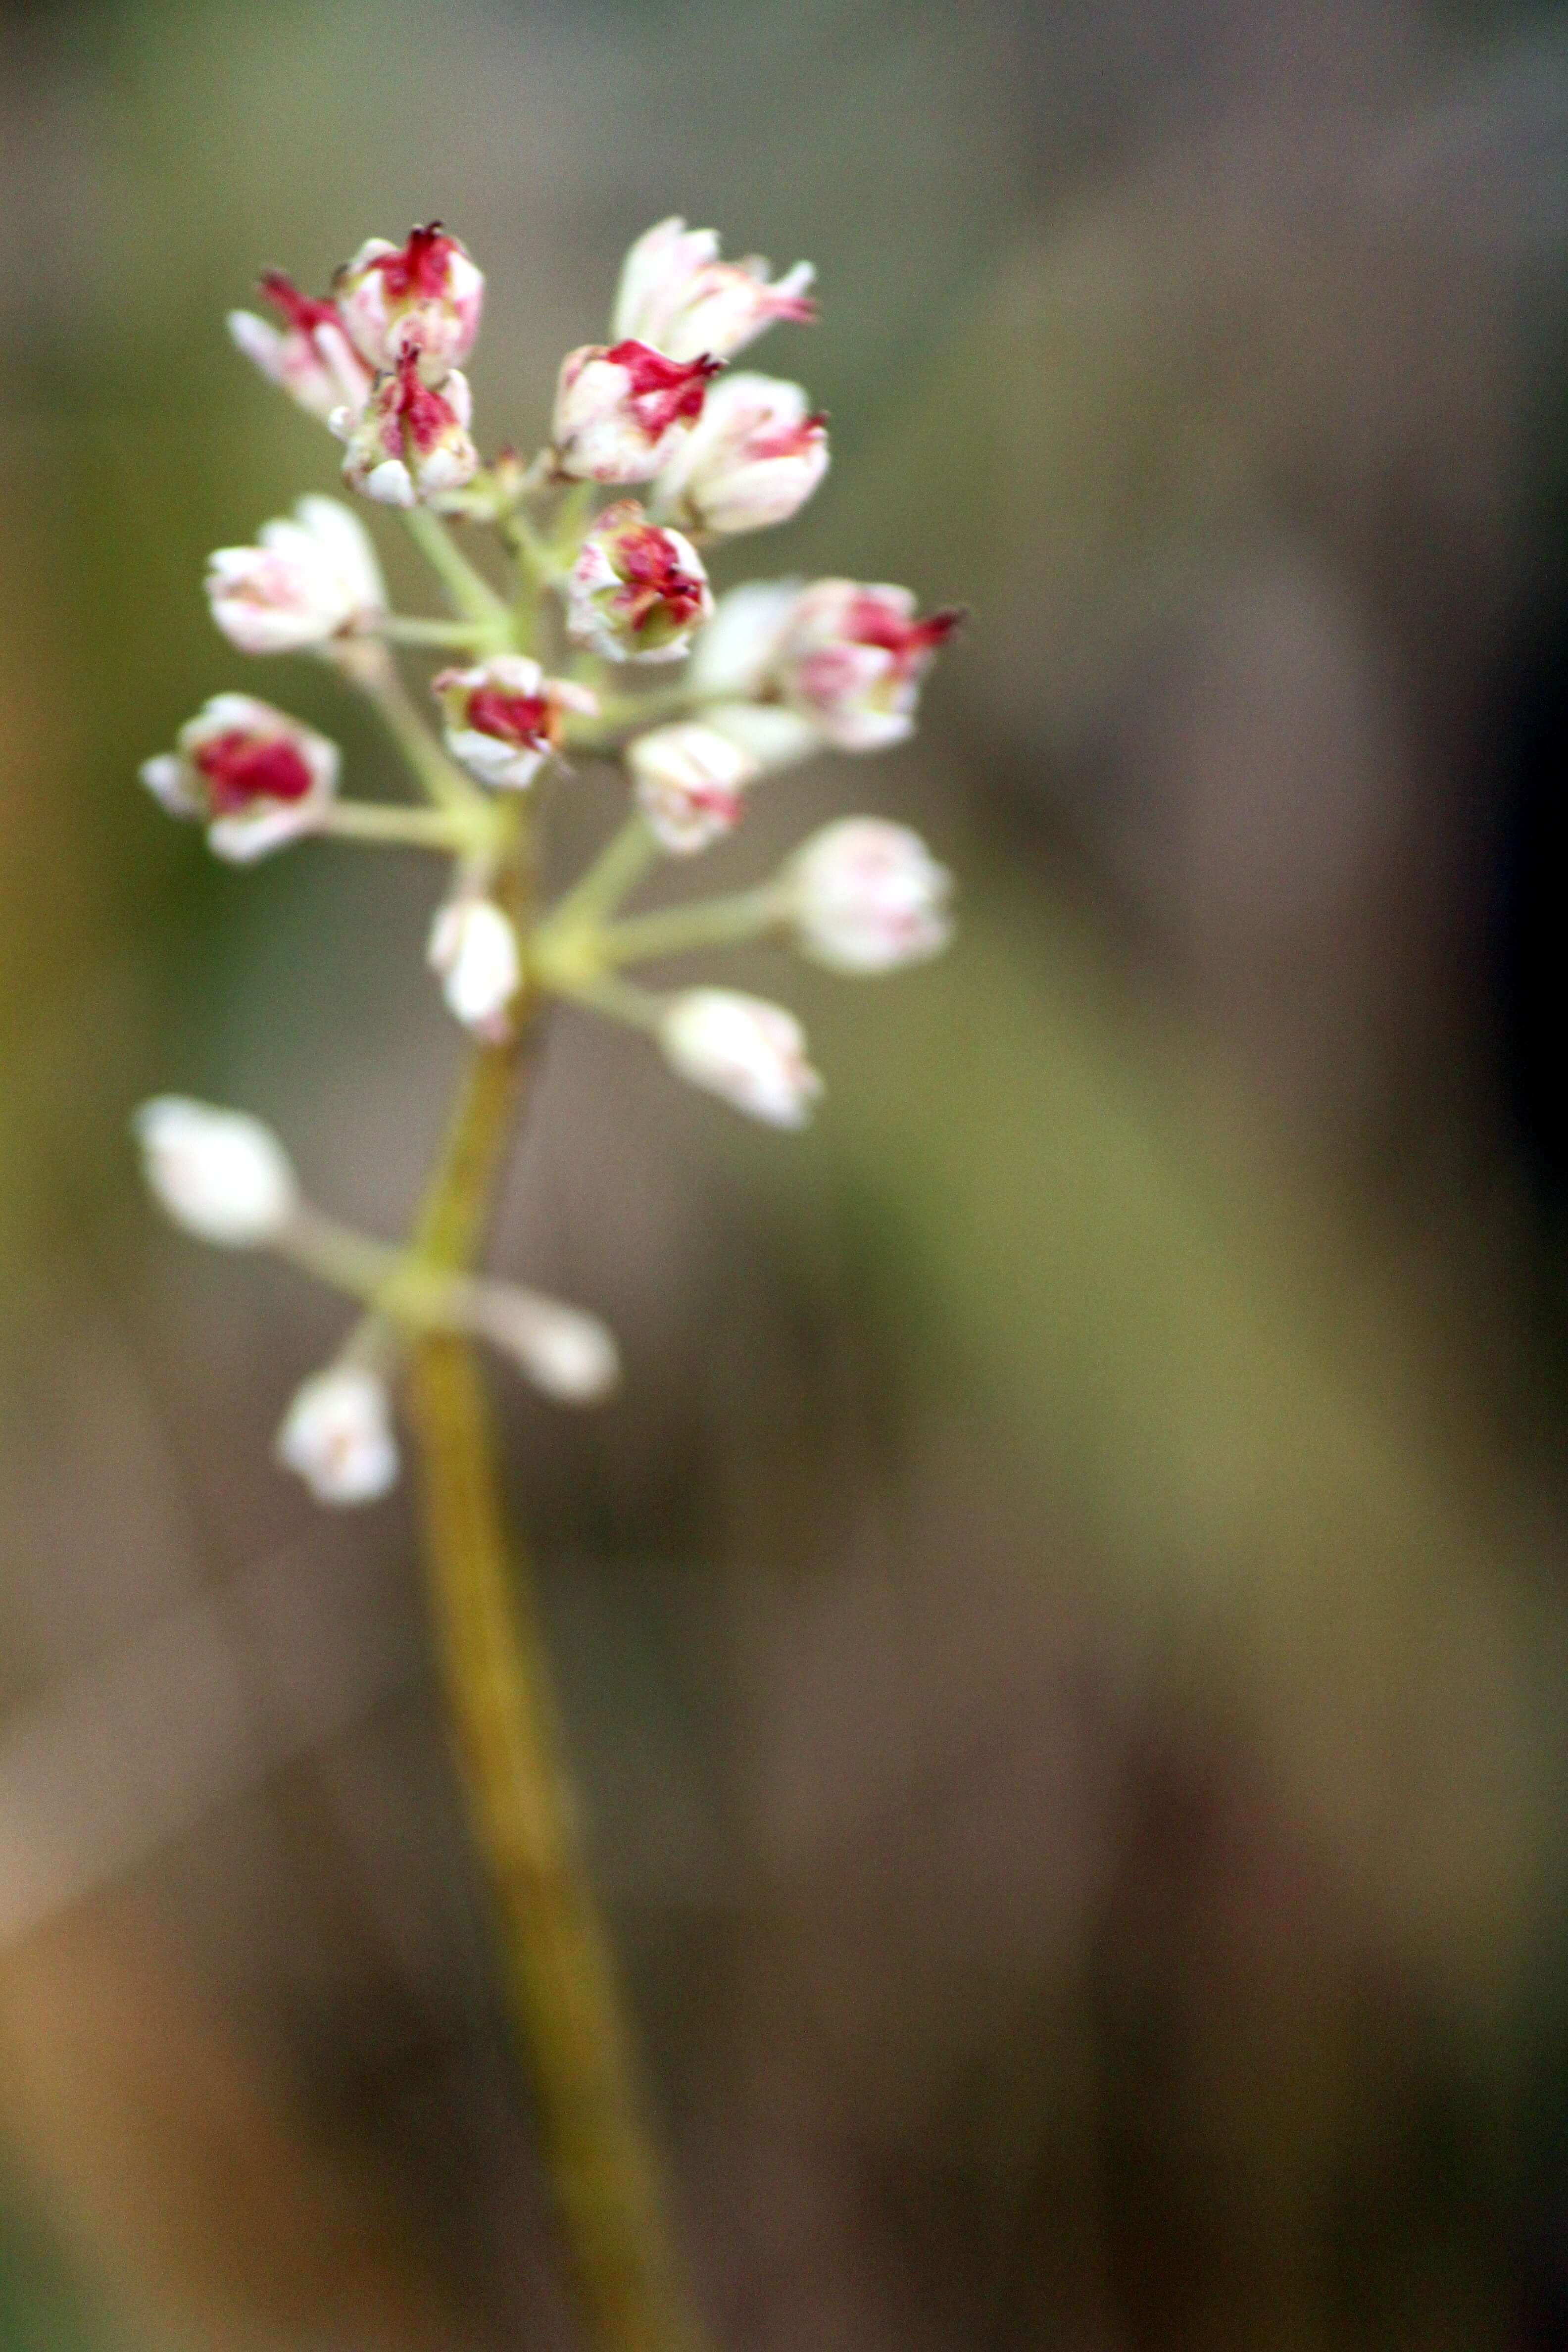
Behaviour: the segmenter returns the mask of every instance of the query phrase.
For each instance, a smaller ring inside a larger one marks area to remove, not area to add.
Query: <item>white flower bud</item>
[[[340,756],[333,743],[256,697],[227,693],[214,697],[179,732],[176,752],[150,759],[140,768],[141,780],[171,814],[205,823],[212,851],[232,863],[247,863],[315,830],[337,787]]]
[[[661,471],[655,493],[654,511],[691,530],[732,534],[782,523],[796,512],[821,481],[829,463],[825,415],[808,409],[807,396],[800,385],[744,373],[725,378],[709,395],[700,421]]]
[[[748,582],[721,596],[695,649],[690,678],[692,692],[704,699],[743,701],[772,690],[775,667],[787,628],[804,593],[804,583],[797,577],[773,582]]]
[[[594,714],[598,703],[591,690],[569,680],[547,677],[538,663],[524,656],[504,655],[468,668],[444,670],[433,680],[433,688],[444,709],[446,746],[479,780],[493,788],[518,790],[527,787],[542,762],[562,747],[567,713]]]
[[[497,1043],[508,1034],[507,1011],[521,982],[521,963],[515,929],[506,915],[489,899],[463,896],[442,907],[436,914],[427,947],[427,963],[441,978],[445,1001],[456,1018],[482,1037]]]
[[[279,1462],[302,1478],[318,1502],[347,1507],[376,1499],[390,1490],[399,1476],[400,1459],[391,1421],[390,1402],[384,1382],[367,1370],[347,1363],[331,1366],[304,1382],[291,1402],[275,1443]]]
[[[719,261],[720,240],[714,230],[688,230],[684,220],[675,216],[655,226],[632,246],[623,267],[613,319],[616,338],[635,338],[679,361],[708,354],[723,360],[734,354],[776,320],[812,321],[816,310],[807,293],[816,274],[809,263],[799,263],[776,283],[769,283],[769,263],[754,256],[734,265]]]
[[[216,624],[241,651],[261,655],[320,646],[334,636],[373,622],[385,610],[385,592],[373,545],[356,517],[338,500],[310,495],[297,501],[294,520],[279,519],[261,527],[257,546],[217,550],[210,559],[206,587]]]
[[[395,368],[377,376],[362,412],[341,408],[329,419],[332,431],[346,443],[342,474],[351,486],[380,503],[406,508],[463,488],[479,470],[479,457],[468,430],[471,414],[471,396],[466,378],[454,368],[437,388],[426,383],[421,374],[417,351],[405,352]]]
[[[687,721],[658,729],[632,741],[626,752],[637,802],[664,848],[677,856],[698,852],[732,829],[741,815],[742,790],[761,772],[759,762],[724,735],[701,723]]]
[[[587,1404],[601,1402],[619,1385],[619,1355],[613,1334],[597,1317],[538,1294],[499,1283],[484,1284],[474,1307],[476,1326],[490,1340],[514,1359],[535,1386],[559,1402]]]
[[[434,223],[413,230],[402,248],[380,238],[370,238],[337,274],[333,285],[339,310],[359,354],[376,371],[395,370],[406,354],[416,354],[425,381],[438,385],[452,368],[465,364],[478,335],[485,279],[461,243]]]
[[[567,626],[572,638],[611,660],[662,661],[680,658],[713,608],[706,573],[697,551],[680,532],[650,524],[636,501],[623,501],[605,509],[584,540],[567,582]]]
[[[210,1243],[231,1247],[255,1247],[275,1239],[294,1214],[299,1196],[293,1171],[280,1143],[266,1126],[246,1114],[216,1108],[185,1097],[163,1095],[142,1104],[133,1115],[132,1130],[142,1150],[145,1178],[157,1201],[174,1223]]]
[[[702,414],[708,383],[721,363],[705,358],[679,363],[635,341],[625,341],[611,347],[585,346],[567,355],[560,373],[552,426],[557,466],[564,475],[605,483],[650,480],[675,455]]]
[[[816,961],[842,972],[866,974],[884,971],[936,956],[948,943],[952,927],[947,909],[952,877],[931,856],[921,836],[903,825],[871,818],[849,818],[832,823],[810,837],[784,869],[786,899],[802,950]]]
[[[264,294],[286,321],[281,331],[251,312],[237,311],[228,314],[228,330],[237,349],[302,408],[325,422],[339,407],[361,408],[370,387],[371,374],[353,349],[335,304],[300,295],[283,272],[268,271],[259,281]]]
[[[907,589],[831,579],[817,582],[805,591],[789,619],[773,659],[772,680],[777,693],[837,748],[853,751],[877,751],[911,733],[921,679],[938,648],[952,635],[963,615],[952,607],[917,620],[914,597]]]
[[[821,1078],[805,1058],[805,1038],[798,1022],[784,1008],[744,993],[718,988],[700,988],[679,992],[666,1006],[658,1034],[666,1057],[680,1076],[716,1094],[753,1118],[784,1129],[803,1128],[821,1090]]]

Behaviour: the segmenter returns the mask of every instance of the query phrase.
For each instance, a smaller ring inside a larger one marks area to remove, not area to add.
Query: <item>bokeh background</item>
[[[280,1128],[323,1204],[392,1232],[417,1191],[458,1055],[419,957],[435,877],[419,861],[319,847],[238,875],[152,807],[134,770],[212,690],[259,688],[336,733],[371,790],[381,750],[310,664],[244,665],[206,622],[202,560],[334,472],[331,446],[230,352],[220,320],[268,262],[315,286],[363,236],[441,215],[491,273],[475,384],[485,437],[537,438],[560,352],[597,334],[623,247],[670,210],[821,276],[823,321],[758,353],[833,412],[836,468],[805,517],[731,551],[727,572],[850,572],[973,608],[907,750],[781,779],[710,867],[739,880],[824,816],[853,806],[913,820],[963,877],[962,941],[943,964],[884,984],[830,983],[758,953],[711,968],[801,1007],[830,1092],[812,1134],[781,1140],[673,1085],[633,1037],[561,1014],[497,1243],[496,1263],[608,1314],[629,1360],[623,1400],[586,1421],[500,1388],[511,1481],[542,1578],[595,1863],[626,1959],[704,2302],[736,2352],[1158,2352],[1568,2346],[1568,1095],[1562,1046],[1568,714],[1568,18],[1489,0],[304,0],[238,9],[205,0],[8,4],[0,19],[0,2343],[28,2349],[565,2347],[573,2338],[436,1705],[407,1502],[321,1516],[269,1459],[283,1401],[337,1341],[340,1309],[275,1265],[203,1254],[148,1213],[124,1135],[130,1106],[166,1087],[250,1107]],[[610,782],[586,775],[564,813],[563,871],[611,822]]]

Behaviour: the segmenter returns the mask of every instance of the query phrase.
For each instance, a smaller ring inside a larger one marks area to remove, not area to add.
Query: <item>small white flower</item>
[[[633,340],[609,347],[585,346],[567,355],[560,372],[552,427],[556,463],[564,475],[602,483],[639,482],[651,479],[673,457],[703,413],[708,383],[719,363],[706,359],[679,363]]]
[[[372,622],[386,609],[385,591],[372,542],[355,516],[338,500],[309,495],[297,501],[293,520],[279,519],[263,525],[256,546],[220,549],[211,556],[205,586],[216,624],[241,651],[261,655],[320,646],[337,635]]]
[[[171,814],[205,824],[211,850],[231,863],[248,863],[316,829],[337,788],[340,757],[336,745],[256,697],[226,692],[211,698],[179,732],[176,751],[142,762],[140,779]]]
[[[637,801],[663,847],[677,856],[696,853],[731,830],[741,816],[742,790],[761,772],[759,762],[725,735],[702,723],[686,722],[664,727],[635,740],[626,751]]]
[[[821,1079],[805,1057],[805,1040],[799,1023],[784,1008],[744,993],[718,988],[699,988],[681,992],[668,1003],[661,1020],[658,1038],[668,1060],[679,1076],[715,1093],[752,1117],[783,1129],[803,1128],[821,1090]]]
[[[538,663],[525,656],[503,655],[468,668],[443,670],[431,683],[445,713],[445,740],[448,750],[477,779],[494,789],[526,789],[542,762],[562,747],[567,713],[594,714],[599,706],[593,691],[573,681],[547,677]]]
[[[416,354],[425,381],[435,385],[467,361],[478,335],[485,279],[461,243],[434,223],[413,230],[403,247],[375,237],[366,241],[333,279],[339,311],[359,353],[374,371],[394,370],[407,353]]]
[[[515,929],[506,915],[489,899],[462,896],[441,908],[436,915],[426,949],[429,965],[441,978],[445,1001],[457,1020],[488,1040],[498,1041],[508,1034],[507,1011],[521,982],[521,963]]]
[[[540,1391],[561,1402],[587,1404],[603,1401],[619,1385],[619,1355],[613,1334],[597,1317],[542,1295],[494,1282],[482,1286],[475,1309],[477,1326],[492,1342],[512,1357]]]
[[[935,956],[948,944],[952,928],[947,908],[952,879],[912,829],[874,818],[849,818],[832,823],[810,837],[790,860],[784,873],[786,898],[802,950],[816,961],[842,972],[865,974],[886,971]]]
[[[279,1461],[303,1479],[318,1502],[346,1507],[376,1499],[391,1489],[399,1475],[400,1459],[391,1421],[390,1402],[384,1382],[364,1368],[340,1363],[309,1379],[295,1394],[278,1434],[275,1447]]]
[[[247,1114],[215,1108],[185,1097],[163,1095],[143,1103],[132,1116],[132,1131],[142,1150],[145,1179],[161,1206],[174,1222],[199,1237],[225,1247],[256,1247],[275,1239],[291,1219],[299,1201],[296,1181],[286,1153],[271,1130]]]
[[[358,410],[370,388],[371,373],[354,352],[334,303],[300,295],[283,272],[268,271],[260,281],[263,293],[286,321],[280,330],[252,312],[236,310],[227,316],[228,331],[238,351],[303,408],[324,422],[341,406]]]
[[[731,357],[776,320],[811,321],[816,313],[807,293],[816,274],[810,264],[800,262],[774,284],[769,281],[769,263],[755,256],[731,265],[719,260],[720,239],[712,229],[688,230],[683,218],[672,217],[655,226],[632,246],[623,267],[613,319],[615,338],[634,338],[679,361],[708,354],[721,359]]]
[[[913,593],[899,587],[826,578],[812,584],[800,597],[773,658],[773,682],[784,699],[836,747],[849,751],[875,751],[911,734],[921,677],[940,647],[953,635],[963,615],[953,607],[917,619]]]
[[[408,350],[393,368],[376,377],[363,409],[341,408],[328,419],[332,432],[346,443],[342,472],[351,486],[377,502],[407,508],[465,487],[479,468],[479,454],[468,430],[471,416],[471,395],[466,377],[453,368],[437,388],[424,382],[417,350]]]
[[[825,416],[809,409],[807,396],[800,385],[755,374],[729,375],[710,392],[696,427],[668,460],[657,484],[652,511],[691,530],[732,534],[779,524],[795,514],[820,483],[829,461]]]
[[[608,507],[584,539],[567,582],[567,628],[572,638],[611,660],[666,661],[681,657],[713,610],[705,569],[696,551],[681,532],[651,524],[635,500]]]

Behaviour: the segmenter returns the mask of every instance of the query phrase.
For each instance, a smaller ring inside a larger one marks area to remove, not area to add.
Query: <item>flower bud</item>
[[[733,828],[741,814],[742,789],[761,772],[759,762],[727,737],[703,723],[670,724],[633,740],[626,752],[637,802],[665,850],[682,856],[701,850]]]
[[[257,546],[220,549],[211,557],[205,585],[215,621],[230,641],[245,653],[268,654],[322,646],[330,638],[374,621],[386,609],[385,591],[372,542],[355,516],[337,500],[309,495],[297,502],[294,520],[280,519],[262,526]]]
[[[810,264],[799,263],[775,284],[768,282],[769,263],[754,256],[734,265],[719,261],[720,240],[714,230],[688,231],[684,220],[675,216],[654,226],[633,245],[624,265],[612,320],[616,338],[635,338],[677,360],[690,360],[705,353],[723,360],[734,354],[776,320],[812,321],[816,309],[806,294],[816,274]]]
[[[478,336],[485,279],[461,243],[434,223],[413,229],[403,247],[375,237],[367,241],[334,278],[334,290],[342,318],[359,353],[376,371],[395,371],[406,354],[416,354],[426,383],[438,385],[452,368],[464,365]]]
[[[342,405],[358,410],[369,391],[372,374],[353,349],[335,304],[301,295],[282,272],[268,271],[260,278],[261,291],[285,320],[281,331],[254,313],[237,310],[228,315],[229,334],[239,351],[305,410],[325,421]]]
[[[133,1115],[132,1130],[142,1152],[144,1177],[160,1204],[174,1222],[202,1239],[226,1247],[256,1247],[275,1239],[293,1215],[299,1198],[293,1171],[279,1140],[266,1126],[246,1114],[216,1108],[185,1097],[163,1095],[143,1103]]]
[[[489,899],[463,895],[437,909],[427,945],[427,962],[441,979],[446,1004],[459,1022],[490,1043],[502,1042],[509,1034],[508,1009],[521,982],[521,963],[516,933],[507,916]]]
[[[744,373],[727,378],[710,393],[699,423],[662,471],[655,495],[657,511],[691,530],[733,533],[772,526],[788,520],[815,490],[829,465],[825,415],[808,410],[807,396],[799,385]]]
[[[682,992],[668,1002],[659,1024],[659,1040],[668,1061],[680,1076],[718,1095],[753,1118],[781,1128],[797,1129],[808,1122],[812,1104],[821,1092],[821,1078],[805,1059],[805,1041],[799,1023],[784,1008],[741,992],[713,987]]]
[[[572,681],[546,677],[539,664],[525,656],[505,655],[469,668],[443,670],[432,683],[444,708],[447,749],[481,782],[494,788],[522,789],[530,783],[541,764],[563,745],[567,713],[594,714],[598,705],[591,690]]]
[[[332,1506],[352,1506],[379,1498],[396,1484],[401,1464],[391,1422],[390,1402],[384,1382],[363,1367],[341,1362],[306,1381],[293,1398],[275,1442],[278,1459],[302,1478],[317,1501]]]
[[[652,478],[670,459],[702,414],[709,381],[721,363],[703,356],[689,363],[676,362],[637,341],[625,341],[612,347],[584,346],[568,354],[560,372],[552,427],[557,467],[563,475],[605,483],[639,482]]]
[[[866,974],[884,971],[935,956],[948,944],[952,929],[947,905],[952,879],[912,829],[870,817],[836,821],[808,838],[784,868],[784,884],[800,949],[816,961],[842,972]]]
[[[602,1401],[618,1386],[620,1372],[618,1351],[612,1333],[597,1317],[548,1297],[508,1285],[495,1283],[484,1285],[475,1300],[475,1325],[489,1339],[512,1357],[537,1388],[559,1402],[588,1404]]]
[[[755,699],[777,695],[776,665],[787,627],[803,593],[799,579],[747,583],[720,597],[711,620],[698,641],[689,676],[692,693],[704,703],[704,722],[744,750],[767,772],[798,763],[821,748],[823,738],[811,721],[775,699]]]
[[[479,470],[479,454],[467,428],[471,415],[471,397],[466,377],[453,369],[437,388],[427,385],[421,373],[417,351],[405,351],[393,369],[376,377],[362,414],[340,408],[330,420],[332,431],[347,443],[342,473],[352,486],[379,502],[405,508],[464,487]]]
[[[625,501],[606,509],[584,540],[567,582],[567,626],[573,638],[609,659],[661,661],[679,658],[687,651],[692,631],[703,625],[713,607],[705,570],[692,544],[679,531],[650,524],[637,502]]]
[[[234,863],[247,863],[313,830],[336,791],[340,761],[337,746],[268,704],[246,695],[227,693],[214,697],[178,733],[176,751],[144,761],[140,779],[170,813],[205,824],[209,845],[216,854]]]
[[[912,731],[921,679],[938,648],[952,635],[963,615],[954,607],[916,620],[914,597],[907,589],[831,579],[817,582],[805,591],[794,609],[773,659],[773,688],[792,708],[810,720],[826,740],[846,751],[872,751],[902,740]]]

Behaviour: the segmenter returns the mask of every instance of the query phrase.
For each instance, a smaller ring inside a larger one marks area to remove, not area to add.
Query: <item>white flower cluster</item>
[[[763,779],[824,749],[870,753],[910,734],[923,677],[961,617],[951,608],[921,617],[908,589],[837,578],[752,583],[715,596],[706,564],[729,539],[788,521],[821,483],[830,463],[826,420],[799,384],[728,366],[773,323],[813,320],[812,268],[723,261],[717,235],[670,218],[639,237],[626,258],[605,344],[584,344],[562,362],[550,439],[532,460],[480,457],[464,369],[479,330],[485,279],[460,241],[433,222],[396,244],[371,238],[316,299],[274,270],[260,280],[278,323],[240,311],[228,323],[240,352],[340,440],[347,487],[402,515],[438,580],[447,609],[428,618],[395,614],[372,540],[349,506],[318,494],[210,560],[205,588],[218,629],[244,655],[308,654],[331,664],[376,710],[409,766],[418,802],[357,802],[342,796],[337,746],[268,703],[244,693],[217,694],[141,772],[164,808],[202,824],[217,856],[242,864],[310,834],[434,850],[450,867],[426,949],[450,1012],[487,1046],[506,1047],[543,996],[564,996],[646,1029],[676,1073],[769,1125],[803,1127],[822,1090],[798,1022],[782,1007],[720,985],[657,992],[628,981],[626,967],[744,939],[774,938],[840,973],[876,974],[935,956],[948,940],[950,877],[908,827],[866,815],[826,825],[758,889],[636,915],[621,905],[659,856],[689,860],[733,831]],[[272,1247],[363,1296],[372,1312],[338,1362],[306,1383],[286,1418],[279,1453],[324,1500],[358,1501],[385,1490],[398,1468],[386,1381],[390,1332],[424,1323],[484,1332],[554,1396],[582,1402],[614,1385],[615,1343],[593,1317],[499,1284],[411,1281],[418,1256],[340,1234],[304,1204],[277,1139],[244,1116],[163,1097],[137,1114],[149,1181],[171,1216],[207,1240]],[[537,790],[574,759],[618,758],[629,785],[627,823],[599,860],[550,908],[533,906]],[[400,648],[443,650],[426,717],[397,667]],[[500,541],[508,578],[468,551],[481,530]]]

